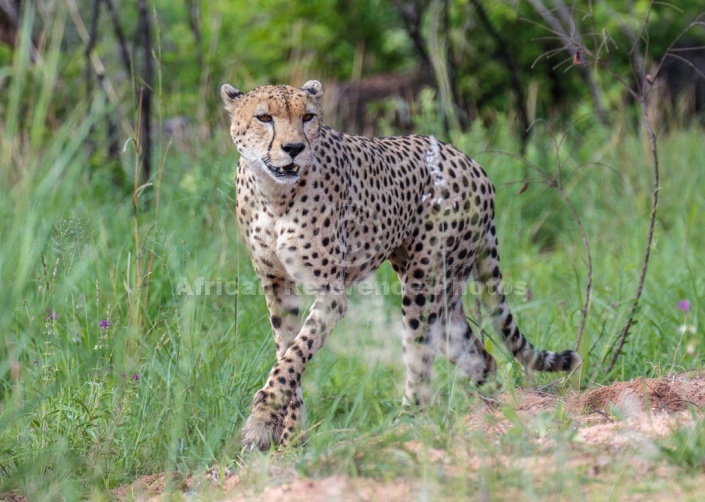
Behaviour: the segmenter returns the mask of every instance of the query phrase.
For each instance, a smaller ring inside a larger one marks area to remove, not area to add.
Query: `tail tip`
[[[566,350],[559,354],[559,359],[561,362],[561,367],[562,371],[568,372],[572,371],[576,368],[582,363],[582,359],[578,353],[574,351],[570,350]]]

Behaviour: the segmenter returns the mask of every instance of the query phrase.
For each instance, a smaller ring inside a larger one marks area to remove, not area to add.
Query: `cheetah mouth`
[[[275,167],[268,163],[265,164],[269,170],[275,178],[288,179],[296,179],[299,175],[300,166],[294,163],[291,163],[285,166],[281,167]]]

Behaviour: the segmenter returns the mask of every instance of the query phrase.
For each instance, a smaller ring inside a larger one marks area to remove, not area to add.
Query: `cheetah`
[[[372,138],[339,133],[322,123],[322,84],[312,79],[299,88],[283,85],[258,87],[246,94],[226,83],[220,92],[231,121],[230,132],[239,154],[236,179],[237,219],[257,275],[262,284],[276,347],[277,360],[263,388],[254,395],[251,414],[242,430],[244,446],[264,450],[303,439],[305,432],[305,410],[300,382],[307,365],[345,313],[348,305],[346,289],[373,273],[385,260],[389,260],[402,285],[403,357],[406,368],[404,404],[423,407],[431,400],[430,373],[437,352],[449,359],[469,380],[480,386],[497,365],[468,323],[461,298],[471,277],[483,286],[482,301],[511,353],[529,369],[540,371],[572,371],[582,360],[575,351],[554,352],[536,349],[518,329],[503,292],[494,215],[494,188],[482,167],[457,149],[432,137],[412,136]],[[297,285],[311,291],[315,300],[307,316],[302,316]]]

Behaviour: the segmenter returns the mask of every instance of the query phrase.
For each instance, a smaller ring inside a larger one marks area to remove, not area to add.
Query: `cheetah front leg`
[[[265,296],[274,338],[277,355],[277,359],[281,359],[286,351],[292,344],[295,338],[301,329],[302,323],[300,315],[300,308],[301,302],[299,297],[296,293],[295,283],[286,279],[283,279],[272,282],[271,284],[264,287]]]
[[[301,330],[302,322],[300,313],[301,299],[296,293],[296,286],[294,282],[286,279],[279,279],[264,288],[266,301],[274,337],[277,360],[281,360]],[[288,422],[297,417],[300,431],[305,431],[306,425],[306,415],[301,386],[299,385],[296,390],[295,400],[282,417],[284,410],[277,414],[278,421],[274,422],[270,419],[273,423],[282,423],[282,429],[286,428]]]
[[[301,379],[307,364],[321,347],[336,324],[343,316],[347,307],[347,298],[343,289],[338,290],[326,288],[320,290],[316,296],[316,300],[302,328],[291,344],[281,355],[271,371],[264,387],[255,395],[252,412],[243,429],[244,444],[251,449],[267,450],[273,442],[276,445],[286,445],[299,432],[303,410],[303,401],[301,391]]]

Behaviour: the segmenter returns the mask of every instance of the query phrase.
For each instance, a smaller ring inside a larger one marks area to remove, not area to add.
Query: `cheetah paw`
[[[252,411],[241,432],[245,448],[251,450],[268,451],[273,443],[276,447],[281,444],[284,420],[286,413],[286,407],[276,408],[265,402],[261,390],[255,397]]]

